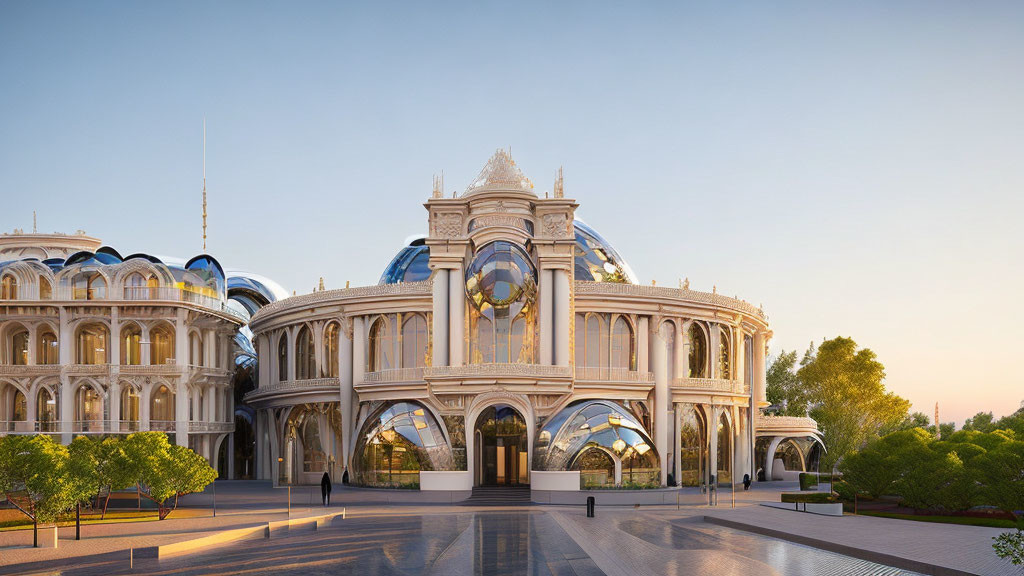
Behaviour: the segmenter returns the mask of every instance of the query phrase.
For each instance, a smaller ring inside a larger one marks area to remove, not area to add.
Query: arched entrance
[[[474,429],[475,459],[474,484],[478,486],[505,486],[528,485],[529,479],[528,444],[526,423],[522,415],[514,407],[504,404],[497,404],[485,408],[477,418]]]

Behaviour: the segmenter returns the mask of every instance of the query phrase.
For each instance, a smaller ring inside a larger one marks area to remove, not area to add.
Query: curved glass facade
[[[604,400],[582,400],[570,404],[547,422],[537,437],[534,452],[534,470],[555,471],[578,469],[587,463],[577,465],[577,461],[591,448],[598,448],[621,463],[622,483],[641,486],[660,483],[659,459],[652,440],[637,420],[623,407],[613,402]]]
[[[422,239],[416,239],[403,249],[392,259],[379,280],[379,284],[390,284],[402,282],[413,282],[429,280],[431,273],[429,266],[429,248],[424,244]]]
[[[477,253],[466,271],[465,280],[466,293],[470,303],[469,326],[469,357],[472,364],[503,363],[534,363],[536,359],[536,300],[537,288],[536,271],[528,254],[518,245],[504,241],[496,241],[483,246]]]
[[[422,404],[412,401],[400,401],[385,404],[366,420],[357,436],[352,461],[355,483],[370,486],[418,488],[420,470],[453,470],[452,451],[437,420]]]
[[[575,279],[588,281],[626,283],[637,283],[635,276],[629,266],[609,242],[602,237],[598,232],[577,218],[573,222],[575,237]]]

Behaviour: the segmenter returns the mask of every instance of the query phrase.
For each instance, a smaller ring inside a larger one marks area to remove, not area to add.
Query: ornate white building
[[[259,360],[258,387],[244,397],[256,412],[257,476],[283,483],[313,483],[326,471],[361,485],[456,489],[485,485],[520,485],[563,490],[616,485],[642,487],[738,482],[763,470],[768,480],[813,467],[821,443],[813,420],[765,417],[765,353],[771,333],[764,311],[744,301],[690,289],[687,281],[677,287],[641,286],[614,247],[576,217],[577,202],[564,196],[560,175],[551,196],[540,197],[506,152],[499,150],[463,194],[446,198],[438,184],[426,205],[430,234],[409,244],[391,262],[378,285],[316,292],[264,305],[250,320]]]
[[[204,254],[185,261],[137,253],[126,257],[81,232],[71,235],[14,232],[0,237],[0,434],[51,433],[68,443],[75,434],[118,434],[151,430],[168,432],[178,444],[188,445],[217,465],[224,477],[252,476],[252,463],[237,457],[235,447],[236,422],[246,428],[246,410],[236,407],[236,388],[245,386],[245,375],[256,362],[246,334],[249,315],[259,307],[286,295],[281,288],[258,276],[239,272],[227,274],[214,258]],[[251,427],[241,438],[254,443]],[[239,447],[239,453],[254,452],[253,446]],[[235,471],[236,459],[242,469]]]

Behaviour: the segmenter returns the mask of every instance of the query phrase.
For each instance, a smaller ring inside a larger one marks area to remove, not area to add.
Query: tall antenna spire
[[[205,115],[203,121],[203,209],[202,213],[203,227],[203,253],[206,253],[207,227],[207,202],[206,179],[206,126]]]
[[[36,211],[33,211],[33,234],[37,233],[37,220]]]

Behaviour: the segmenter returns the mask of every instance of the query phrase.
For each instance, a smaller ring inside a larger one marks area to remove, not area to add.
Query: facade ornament
[[[542,216],[542,223],[544,232],[546,236],[558,238],[564,237],[568,235],[569,222],[566,213],[551,213]]]
[[[554,188],[553,193],[555,198],[564,198],[564,190],[563,169],[564,168],[560,167],[554,184]]]
[[[690,282],[688,278],[689,277],[686,277],[683,283],[683,289],[688,291],[689,289],[690,291]]]
[[[455,238],[461,235],[463,218],[461,214],[457,213],[441,213],[435,215],[432,222],[433,236],[440,238]]]
[[[319,286],[318,288],[321,292],[325,290],[325,286],[324,279],[325,278],[321,277],[319,279]]]
[[[498,200],[496,208],[496,212],[498,212],[502,213],[507,212],[507,208],[505,206],[503,200]]]
[[[353,337],[353,326],[352,317],[348,315],[344,314],[340,317],[340,325],[341,329],[345,335],[347,340],[351,341]]]

